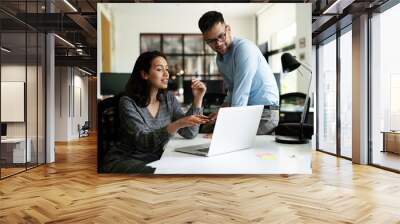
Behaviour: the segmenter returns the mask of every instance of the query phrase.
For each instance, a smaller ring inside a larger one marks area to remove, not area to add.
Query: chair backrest
[[[304,109],[304,104],[307,98],[306,94],[299,92],[290,92],[292,93],[282,94],[280,97],[280,118],[279,123],[286,123],[301,122]]]
[[[85,130],[88,130],[90,128],[89,121],[85,121],[85,122],[82,126],[81,128]]]
[[[97,165],[98,173],[103,173],[103,164],[104,158],[107,153],[112,146],[118,143],[119,139],[119,129],[120,125],[119,116],[119,112],[118,108],[119,100],[122,94],[115,95],[117,96],[109,98],[103,100],[98,103],[98,133],[97,131],[98,137],[98,152]]]
[[[283,94],[280,96],[280,108],[283,109],[288,106],[291,105],[295,105],[302,106],[299,101],[301,101],[305,102],[307,95],[301,92],[293,92],[289,93]]]
[[[307,119],[309,111],[310,105],[310,98],[311,97],[307,96],[304,104],[304,108],[302,113],[301,116],[301,124],[304,124]]]

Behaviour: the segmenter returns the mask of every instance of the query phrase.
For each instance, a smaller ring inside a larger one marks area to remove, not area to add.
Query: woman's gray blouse
[[[133,158],[148,162],[159,160],[163,152],[163,148],[172,136],[167,131],[167,125],[185,116],[202,114],[202,109],[191,107],[186,114],[182,111],[180,104],[172,93],[168,91],[168,93],[160,95],[160,103],[159,110],[154,118],[146,107],[139,107],[133,99],[128,96],[121,96],[119,103],[120,125],[120,146],[112,148],[110,152],[110,156],[116,159],[126,159]],[[182,137],[190,139],[195,137],[198,133],[199,129],[199,125],[196,126],[179,129],[178,132]]]

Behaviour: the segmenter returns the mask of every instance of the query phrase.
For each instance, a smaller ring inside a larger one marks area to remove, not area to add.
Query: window
[[[398,59],[398,54],[400,51],[400,46],[398,42],[400,34],[396,28],[400,19],[400,3],[382,13],[374,15],[371,20],[372,38],[372,53],[371,57],[372,61],[371,82],[371,109],[370,114],[371,118],[372,156],[372,164],[379,165],[400,171],[400,102],[398,98],[400,94],[400,69]]]
[[[352,158],[352,38],[351,25],[350,28],[351,29],[340,36],[340,141],[341,145],[340,147],[341,155],[345,157]]]
[[[332,40],[326,43],[319,46],[318,51],[318,62],[319,66],[318,73],[319,77],[318,86],[318,96],[319,101],[317,110],[319,118],[317,124],[319,128],[318,139],[318,146],[320,150],[336,154],[336,136],[337,131],[336,126],[336,75],[337,77],[336,68],[336,40],[333,36]]]

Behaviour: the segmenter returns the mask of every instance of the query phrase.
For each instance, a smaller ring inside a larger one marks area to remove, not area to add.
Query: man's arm
[[[252,46],[246,44],[242,44],[242,45],[238,47],[234,56],[234,64],[235,64],[233,80],[234,80],[234,85],[233,89],[232,94],[231,106],[247,106],[252,84],[253,79],[257,70],[258,64],[258,58],[256,53],[252,48]]]

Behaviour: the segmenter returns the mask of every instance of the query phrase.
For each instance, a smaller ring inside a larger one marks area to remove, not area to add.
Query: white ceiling
[[[134,15],[137,14],[154,14],[160,16],[160,15],[164,16],[173,14],[175,16],[181,16],[184,20],[186,16],[201,15],[207,11],[214,10],[222,12],[225,17],[233,18],[238,17],[242,17],[255,16],[257,12],[263,9],[272,5],[271,3],[168,3],[133,3],[103,3],[106,8],[109,8],[112,13],[115,14],[125,13]]]

